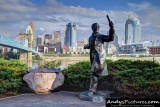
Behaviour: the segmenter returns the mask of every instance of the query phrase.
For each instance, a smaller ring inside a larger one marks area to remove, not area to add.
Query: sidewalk
[[[58,92],[46,94],[25,94],[17,96],[11,97],[0,99],[0,107],[105,107],[105,102],[98,103],[94,102],[86,101],[81,101],[79,98],[79,93],[75,92],[74,92],[60,91],[62,92]]]

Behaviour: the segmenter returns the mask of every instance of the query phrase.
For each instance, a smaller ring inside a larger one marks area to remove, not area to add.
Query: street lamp
[[[151,41],[152,45],[152,49],[153,53],[152,52],[153,59],[153,63],[154,61],[154,50],[153,45],[153,41]]]

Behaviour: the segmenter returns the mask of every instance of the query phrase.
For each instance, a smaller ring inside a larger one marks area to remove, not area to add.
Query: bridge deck
[[[36,49],[29,50],[28,47],[25,46],[19,42],[15,40],[2,36],[0,36],[0,46],[3,46],[12,48],[24,51],[36,53],[38,53],[34,50]]]

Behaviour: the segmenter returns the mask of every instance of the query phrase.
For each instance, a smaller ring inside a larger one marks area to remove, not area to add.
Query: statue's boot
[[[96,93],[98,83],[98,79],[96,75],[95,77],[94,74],[91,78],[90,85],[90,87],[88,95],[91,96]]]

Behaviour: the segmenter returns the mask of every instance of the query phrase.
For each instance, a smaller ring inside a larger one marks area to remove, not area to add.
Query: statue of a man
[[[104,42],[109,42],[114,40],[114,34],[115,32],[114,27],[112,21],[109,21],[109,27],[110,27],[109,31],[109,35],[104,35],[99,33],[100,25],[97,23],[93,23],[91,27],[93,32],[91,36],[89,38],[89,43],[86,45],[84,45],[84,49],[90,49],[90,54],[91,70],[92,76],[91,78],[89,91],[88,95],[90,96],[96,93],[96,91],[98,83],[98,77],[100,76],[104,76],[108,75],[106,60],[106,52],[104,46]]]

